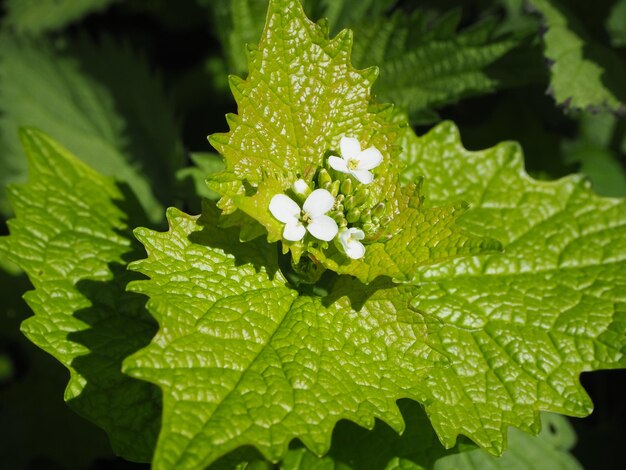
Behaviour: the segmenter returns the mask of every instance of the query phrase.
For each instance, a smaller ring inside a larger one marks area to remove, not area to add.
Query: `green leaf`
[[[5,36],[0,39],[0,137],[0,186],[26,179],[26,164],[17,136],[18,127],[25,125],[38,127],[60,141],[87,163],[102,173],[114,176],[131,187],[151,220],[156,221],[163,218],[162,204],[170,203],[175,182],[174,173],[182,161],[182,152],[178,134],[178,126],[171,116],[170,107],[159,82],[146,67],[145,63],[126,47],[104,37],[97,46],[86,40],[79,41],[61,54],[43,41],[26,41]],[[4,190],[0,194],[0,211],[8,214],[9,210]]]
[[[327,452],[333,427],[339,419],[349,419],[370,429],[376,416],[382,418],[397,432],[405,426],[394,400],[411,394],[411,386],[438,363],[440,356],[426,344],[424,319],[408,307],[414,289],[379,281],[367,287],[348,277],[339,279],[329,298],[301,296],[285,286],[286,282],[279,272],[274,250],[260,239],[240,245],[234,231],[216,228],[216,211],[207,208],[200,220],[171,209],[168,213],[170,230],[164,234],[142,229],[135,232],[148,251],[148,258],[131,265],[151,279],[132,283],[130,289],[150,296],[148,307],[158,320],[161,328],[151,345],[124,361],[124,370],[132,376],[160,384],[164,393],[163,426],[153,463],[155,468],[198,468],[243,445],[255,445],[265,457],[275,462],[283,456],[290,440],[297,437],[317,455]]]
[[[543,468],[554,470],[583,470],[580,464],[568,451],[575,445],[576,437],[572,428],[565,417],[552,414],[542,414],[542,420],[543,428],[539,435],[534,437],[513,428],[509,432],[509,438],[508,447],[501,457],[495,457],[481,450],[475,450],[444,457],[435,463],[434,470],[536,470],[539,464]]]
[[[69,469],[86,468],[98,457],[111,457],[112,453],[104,432],[71,411],[63,401],[63,393],[67,380],[67,371],[55,359],[29,342],[19,330],[20,322],[31,314],[21,295],[30,287],[26,275],[12,276],[0,271],[0,297],[2,301],[0,308],[0,361],[6,360],[10,376],[0,379],[0,457],[4,466],[17,469],[34,468],[37,464]]]
[[[214,18],[214,24],[231,72],[239,74],[243,74],[247,69],[246,48],[247,44],[257,44],[263,28],[265,15],[267,10],[268,0],[197,0],[202,4],[211,8]]]
[[[626,46],[626,0],[617,0],[613,6],[606,21],[606,27],[611,39],[611,45],[614,47],[622,47]]]
[[[61,29],[71,23],[80,19],[88,14],[102,10],[118,0],[7,0],[6,4],[7,14],[5,21],[6,25],[14,29],[19,33],[38,34],[49,31]]]
[[[501,34],[512,32],[518,34],[525,31],[537,33],[539,26],[539,22],[538,18],[528,14],[528,7],[524,0],[496,0],[494,3],[504,11],[504,17],[496,29]]]
[[[358,66],[379,65],[381,72],[373,91],[382,99],[402,107],[409,112],[412,122],[433,122],[434,109],[452,103],[464,98],[493,92],[498,89],[535,81],[542,76],[537,67],[526,59],[531,49],[526,45],[520,49],[523,37],[511,35],[499,36],[494,33],[496,21],[484,21],[458,32],[458,24],[461,18],[459,11],[453,11],[434,21],[419,10],[411,15],[399,11],[389,19],[384,17],[363,22],[355,30],[355,42],[352,61]],[[513,62],[509,57],[516,48],[523,61]]]
[[[10,187],[10,199],[17,218],[8,221],[10,236],[0,238],[0,253],[26,272],[35,289],[24,296],[35,315],[22,322],[22,332],[35,344],[58,359],[71,372],[64,398],[76,412],[108,431],[114,451],[131,460],[149,461],[159,425],[160,395],[156,388],[125,376],[120,371],[122,359],[147,344],[156,328],[144,309],[142,297],[125,293],[125,284],[134,277],[125,270],[126,258],[133,256],[133,246],[128,237],[124,210],[117,205],[126,206],[123,195],[111,180],[96,173],[47,136],[36,130],[23,130],[20,135],[29,163],[29,183]]]
[[[450,123],[443,123],[419,139],[408,130],[404,140],[405,179],[425,176],[430,205],[462,196],[474,207],[462,218],[462,225],[476,233],[492,233],[504,242],[504,253],[442,263],[418,272],[420,292],[411,306],[419,311],[434,315],[442,323],[436,340],[451,365],[447,368],[437,368],[430,377],[422,401],[444,445],[451,446],[460,432],[483,447],[498,452],[503,449],[507,426],[536,431],[539,425],[537,410],[541,409],[576,416],[585,416],[591,412],[592,404],[578,381],[579,373],[590,370],[624,367],[626,362],[626,200],[600,198],[593,194],[584,179],[575,176],[552,182],[537,182],[524,173],[521,152],[515,143],[505,143],[481,152],[469,152],[462,147],[457,129]]]
[[[289,190],[297,179],[315,183],[320,187],[332,186],[330,181],[323,183],[322,171],[327,157],[333,152],[336,156],[342,136],[356,136],[364,149],[373,145],[383,154],[383,164],[374,170],[375,180],[354,190],[354,199],[360,191],[364,198],[353,206],[362,215],[353,225],[365,230],[367,247],[363,260],[351,260],[337,247],[308,237],[296,242],[283,241],[283,252],[291,250],[295,263],[299,262],[303,253],[309,253],[324,266],[340,274],[352,274],[367,283],[382,275],[403,280],[411,279],[416,266],[433,263],[445,259],[500,249],[499,243],[486,237],[476,237],[459,229],[454,222],[464,208],[463,203],[430,209],[422,208],[418,186],[399,188],[397,170],[398,147],[394,143],[401,129],[390,107],[371,103],[370,88],[377,73],[375,69],[357,70],[350,65],[351,33],[346,30],[330,41],[326,28],[309,22],[297,1],[275,0],[270,3],[266,28],[258,48],[250,48],[250,72],[246,81],[231,76],[231,85],[238,104],[238,114],[227,116],[231,132],[210,136],[210,142],[225,158],[226,170],[210,179],[210,187],[223,196],[218,205],[228,215],[238,209],[265,227],[270,242],[282,240],[284,225],[271,214],[269,207],[272,198]],[[351,176],[334,174],[335,196],[340,184]],[[338,218],[344,217],[344,208],[337,203]],[[296,74],[293,70],[307,70],[307,74]],[[366,214],[375,214],[378,206],[380,214],[366,218]],[[350,198],[351,190],[341,197]]]
[[[581,25],[565,7],[555,0],[532,0],[532,5],[543,15],[546,31],[543,37],[545,56],[553,62],[550,68],[551,80],[550,90],[558,104],[566,108],[579,109],[605,109],[622,112],[626,110],[624,105],[626,96],[623,92],[622,80],[626,73],[626,66],[611,50],[591,40]]]
[[[615,137],[617,120],[615,116],[606,113],[595,115],[587,113],[582,113],[579,119],[579,135],[577,139],[570,141],[565,141],[562,146],[565,162],[570,164],[575,163],[580,164],[580,171],[589,177],[596,192],[602,195],[617,197],[626,197],[626,168],[620,162],[620,157],[624,155],[611,148],[612,141]]]
[[[118,41],[109,36],[103,36],[95,43],[86,39],[82,39],[69,46],[68,52],[79,61],[81,69],[90,77],[94,77],[112,97],[116,111],[123,121],[123,152],[130,164],[149,181],[150,188],[160,203],[165,206],[171,204],[177,184],[175,174],[184,162],[183,144],[181,140],[180,121],[174,110],[174,105],[166,90],[159,72],[153,70],[144,54],[139,50],[133,50],[130,44]],[[113,174],[119,181],[119,175]],[[158,217],[164,217],[162,211]]]
[[[184,183],[186,182],[188,186],[193,186],[193,189],[187,190],[191,194],[186,197],[187,200],[197,199],[200,197],[212,200],[219,200],[219,195],[207,188],[206,180],[209,176],[224,169],[224,165],[222,159],[215,153],[205,152],[207,153],[192,153],[190,157],[193,163],[193,166],[181,169],[177,172],[176,176],[178,180]]]
[[[111,457],[112,452],[105,433],[73,412],[68,408],[63,399],[63,392],[67,383],[67,373],[65,368],[51,356],[34,345],[20,331],[20,323],[32,313],[21,296],[31,285],[24,273],[12,275],[0,269],[0,358],[6,360],[8,376],[4,379],[0,378],[0,455],[4,467],[20,469],[48,464],[70,469],[88,467],[96,458]],[[0,251],[0,261],[8,261]]]
[[[327,18],[329,22],[331,34],[336,34],[342,29],[366,22],[370,22],[374,18],[378,18],[383,17],[385,11],[397,2],[397,0],[324,0],[317,2],[312,0],[302,2],[306,11],[310,11],[317,7],[321,10],[317,16]]]

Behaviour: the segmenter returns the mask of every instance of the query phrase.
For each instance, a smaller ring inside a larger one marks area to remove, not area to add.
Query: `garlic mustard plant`
[[[330,156],[328,160],[329,165],[335,170],[343,173],[347,173],[353,176],[362,184],[369,184],[373,181],[374,177],[370,171],[380,165],[383,159],[381,152],[374,145],[362,151],[359,141],[355,138],[343,136],[340,141],[341,158],[334,156]]]
[[[216,0],[182,10],[181,20],[205,5],[214,11],[226,43],[240,45],[245,78],[229,77],[237,112],[226,116],[229,132],[211,135],[210,142],[223,158],[205,152],[189,155],[198,168],[181,168],[195,186],[182,194],[177,170],[185,161],[183,136],[192,135],[204,121],[196,119],[203,103],[213,112],[221,87],[176,89],[190,108],[181,136],[161,85],[112,39],[89,45],[60,30],[32,41],[18,37],[20,16],[29,21],[58,21],[33,2],[11,0],[0,41],[0,182],[19,176],[18,153],[31,174],[4,192],[14,217],[0,228],[0,270],[8,261],[10,273],[0,280],[0,340],[12,343],[21,334],[60,361],[69,380],[65,394],[68,406],[107,432],[112,449],[92,445],[91,435],[53,418],[61,390],[38,388],[47,380],[49,361],[40,363],[20,347],[0,352],[0,394],[14,417],[4,448],[27,452],[59,468],[86,467],[97,457],[114,454],[155,469],[270,468],[516,468],[515,455],[542,463],[542,468],[580,468],[548,446],[561,434],[551,419],[539,455],[519,439],[521,432],[538,432],[542,410],[581,417],[594,408],[579,379],[581,372],[626,367],[626,199],[597,197],[582,177],[537,182],[526,173],[520,146],[509,141],[479,152],[464,149],[459,128],[445,121],[419,137],[410,127],[438,117],[430,108],[502,84],[491,72],[509,50],[530,55],[516,34],[492,33],[494,22],[455,34],[455,15],[436,20],[429,9],[414,17],[410,2],[364,1],[350,9],[351,0]],[[591,99],[619,113],[621,103],[598,91],[600,70],[570,53],[552,65],[554,97],[586,112]],[[544,44],[546,57],[553,59],[564,46],[586,47],[564,26],[567,17],[556,0],[529,0],[545,20]],[[589,144],[614,147],[621,135],[615,116],[598,114],[579,121],[581,138],[570,151],[595,158]],[[43,453],[54,429],[80,453],[64,462]],[[521,86],[510,103],[480,125],[500,127],[506,111],[518,110]],[[190,71],[175,62],[166,74],[181,84]],[[500,461],[477,448],[451,462],[439,461],[475,446],[495,455],[512,448]],[[250,46],[253,23],[268,18],[257,46]],[[25,282],[27,275],[34,288],[23,296],[34,315],[18,311]],[[561,78],[578,67],[586,71],[575,88]],[[34,463],[2,453],[9,467],[31,467]],[[39,425],[44,441],[20,431],[27,423]],[[41,399],[48,423],[27,413]],[[348,20],[360,14],[361,28],[337,32]],[[331,19],[310,22],[301,3],[316,16],[326,10]],[[21,123],[43,129],[21,128],[20,143],[9,140]],[[221,68],[222,54],[206,58]],[[99,171],[123,179],[122,187]],[[202,18],[189,18],[203,31]],[[484,111],[470,102],[470,114]],[[528,113],[536,125],[542,113]]]
[[[320,240],[329,241],[333,239],[338,231],[338,225],[332,218],[326,215],[332,208],[335,203],[335,199],[330,192],[324,189],[317,189],[308,196],[301,209],[297,203],[284,194],[276,194],[270,202],[269,209],[274,217],[285,224],[283,235],[284,239],[290,241],[298,241],[303,239],[307,231],[314,237]]]

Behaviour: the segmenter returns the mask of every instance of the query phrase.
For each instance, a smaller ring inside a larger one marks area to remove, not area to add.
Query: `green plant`
[[[28,182],[7,186],[8,235],[0,237],[6,279],[17,284],[22,269],[34,287],[23,297],[35,314],[22,321],[21,332],[71,371],[64,399],[72,409],[107,432],[114,454],[159,468],[299,468],[445,468],[522,465],[526,453],[562,469],[579,465],[567,452],[576,440],[563,417],[544,414],[549,429],[536,438],[511,430],[511,450],[505,454],[509,426],[534,435],[541,431],[541,411],[586,417],[594,407],[578,379],[582,372],[626,367],[626,200],[596,196],[588,180],[578,175],[543,182],[527,175],[520,146],[508,141],[477,152],[464,148],[457,125],[443,120],[419,136],[410,125],[437,122],[443,105],[499,89],[533,86],[547,79],[537,64],[536,17],[490,19],[458,32],[460,13],[434,14],[426,8],[404,16],[389,2],[238,1],[209,3],[225,52],[185,75],[169,79],[177,105],[198,112],[184,97],[198,85],[224,100],[222,73],[248,68],[247,78],[229,77],[238,112],[225,116],[230,130],[208,137],[223,160],[201,148],[185,166],[180,132],[162,85],[127,46],[78,34],[57,46],[44,37],[25,38],[9,30],[42,32],[59,25],[59,18],[37,25],[31,16],[10,9],[0,51],[0,120],[3,181],[19,180],[25,173],[12,132],[21,124],[20,141],[28,163]],[[582,113],[578,135],[560,140],[565,165],[611,162],[588,173],[604,192],[619,196],[624,167],[615,160],[624,132],[614,117],[594,118]],[[597,94],[572,87],[572,108],[618,109],[621,105],[609,86],[581,77]],[[558,3],[533,1],[544,22],[562,27]],[[174,23],[166,2],[133,6]],[[561,65],[553,64],[550,77],[557,102],[563,102]],[[203,2],[180,7],[181,23],[194,21]],[[543,36],[546,56],[551,59],[554,29]],[[11,360],[0,363],[0,372],[11,378]],[[243,55],[243,40],[261,40]],[[532,73],[522,79],[513,72],[522,65]],[[312,24],[305,12],[329,17]],[[261,33],[259,10],[268,13]],[[167,205],[166,227],[162,227],[162,207]],[[512,13],[520,4],[502,1]],[[381,66],[361,69],[371,59]]]

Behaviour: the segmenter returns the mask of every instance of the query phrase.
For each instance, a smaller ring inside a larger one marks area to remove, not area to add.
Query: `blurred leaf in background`
[[[611,45],[615,47],[622,47],[626,46],[626,0],[617,0],[614,4],[606,20],[606,27],[611,39]]]
[[[7,9],[6,26],[22,34],[38,34],[49,31],[60,29],[71,23],[80,19],[88,14],[101,11],[118,0],[7,0],[5,7]]]
[[[178,124],[160,83],[149,70],[144,61],[131,52],[129,47],[110,39],[104,39],[98,44],[84,38],[68,46],[56,47],[42,40],[31,40],[3,35],[0,39],[0,180],[0,186],[25,179],[26,165],[17,137],[19,126],[33,126],[45,131],[58,139],[92,166],[107,175],[114,176],[131,187],[152,222],[163,220],[163,207],[171,203],[175,183],[174,172],[182,165],[183,159]],[[5,215],[9,213],[5,192],[0,193],[0,209]]]
[[[544,26],[543,38],[545,55],[550,62],[550,70],[551,78],[550,91],[557,103],[567,109],[584,110],[611,110],[626,116],[626,92],[623,86],[623,79],[626,74],[626,66],[611,49],[591,38],[582,23],[583,18],[578,18],[567,8],[571,5],[555,0],[530,0],[532,4],[543,18]]]
[[[458,101],[467,97],[491,93],[498,89],[508,88],[539,81],[543,78],[544,71],[533,52],[532,46],[524,35],[496,34],[498,22],[495,18],[486,19],[460,31],[461,10],[453,10],[441,16],[428,15],[418,10],[410,15],[398,11],[393,17],[366,21],[355,29],[354,63],[360,67],[375,65],[380,66],[380,76],[373,86],[379,100],[391,102],[405,108],[414,124],[430,123],[438,119],[435,109]]]
[[[614,115],[606,113],[594,115],[584,112],[579,118],[579,130],[577,138],[572,140],[565,140],[562,144],[562,148],[565,164],[578,164],[579,170],[590,178],[596,192],[603,195],[613,197],[626,197],[626,170],[624,166],[626,159],[626,143],[624,122],[619,121]]]

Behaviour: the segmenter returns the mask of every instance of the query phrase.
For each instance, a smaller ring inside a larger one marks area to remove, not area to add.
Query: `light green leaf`
[[[592,404],[578,381],[579,373],[590,370],[625,367],[626,360],[626,200],[599,198],[589,190],[589,184],[577,176],[553,182],[537,182],[524,173],[520,148],[511,142],[480,152],[469,152],[462,147],[457,129],[450,123],[443,123],[420,139],[408,131],[404,143],[405,179],[424,176],[430,205],[462,196],[474,207],[462,218],[462,225],[476,233],[492,233],[503,241],[505,253],[442,263],[419,271],[419,292],[411,306],[427,315],[435,315],[441,325],[436,341],[451,364],[449,368],[438,368],[429,377],[422,401],[444,445],[451,446],[460,432],[483,447],[498,452],[503,449],[507,427],[512,425],[524,430],[538,430],[538,409],[583,417],[591,412]]]
[[[88,14],[102,10],[118,0],[7,0],[6,4],[7,14],[5,21],[6,25],[14,29],[19,33],[38,34],[48,31],[60,29]]]
[[[348,277],[339,279],[328,298],[301,296],[288,287],[278,270],[275,251],[261,240],[240,244],[232,230],[217,229],[215,211],[208,208],[199,220],[171,209],[168,214],[170,230],[164,234],[141,229],[136,234],[148,250],[148,258],[131,265],[151,279],[130,284],[132,290],[149,295],[148,307],[158,320],[161,328],[151,345],[124,361],[124,372],[160,385],[164,393],[163,426],[153,464],[155,468],[203,468],[226,453],[244,445],[255,445],[268,460],[276,461],[284,455],[288,444],[295,436],[317,455],[327,452],[332,431],[337,421],[345,418],[371,429],[377,416],[385,420],[396,432],[405,426],[394,400],[411,394],[411,386],[440,361],[440,355],[426,344],[424,318],[409,308],[413,287],[398,287],[382,280],[367,287]]]
[[[499,251],[502,247],[499,242],[486,236],[481,238],[459,229],[455,222],[467,209],[467,204],[461,203],[456,205],[431,208],[423,206],[423,201],[418,195],[418,188],[409,185],[402,193],[407,205],[400,205],[399,209],[387,225],[384,232],[390,238],[384,242],[374,242],[366,245],[366,253],[362,259],[348,260],[336,246],[332,246],[327,250],[309,248],[309,252],[326,267],[340,274],[347,274],[357,277],[363,282],[370,282],[380,276],[387,276],[404,281],[411,280],[417,267],[440,262],[460,256],[477,255],[490,251]]]
[[[132,283],[131,288],[150,297],[149,307],[162,327],[150,346],[124,361],[125,372],[160,385],[164,392],[164,421],[154,463],[155,468],[190,468],[204,466],[240,446],[253,445],[272,462],[284,457],[289,441],[297,437],[317,456],[329,450],[331,430],[339,418],[346,418],[370,429],[376,416],[398,431],[403,426],[394,401],[405,396],[422,403],[443,445],[453,447],[460,432],[494,454],[504,450],[508,426],[538,432],[540,408],[582,417],[591,411],[591,404],[577,378],[585,370],[624,367],[626,346],[626,202],[595,197],[578,177],[551,183],[535,182],[523,172],[520,149],[510,142],[482,152],[469,152],[462,148],[457,130],[446,122],[422,138],[406,132],[406,178],[423,173],[432,192],[431,204],[457,198],[461,192],[475,207],[463,217],[463,224],[479,232],[496,231],[506,242],[505,253],[447,262],[419,270],[419,285],[398,286],[381,279],[367,286],[340,275],[325,297],[299,295],[287,288],[271,249],[260,240],[239,245],[234,232],[217,228],[217,215],[209,208],[200,219],[170,210],[170,232],[137,231],[149,257],[132,265],[151,279]]]
[[[609,49],[592,41],[584,31],[582,26],[564,6],[556,0],[531,0],[532,5],[543,15],[546,31],[543,37],[545,56],[554,63],[550,66],[551,82],[550,90],[558,104],[566,108],[599,110],[604,109],[621,112],[626,112],[622,81],[626,73],[626,68],[621,60]]]
[[[343,136],[357,137],[363,149],[374,145],[383,155],[383,163],[373,171],[375,178],[367,187],[354,183],[357,189],[343,192],[341,197],[356,198],[352,208],[361,215],[352,225],[365,231],[366,252],[362,259],[352,261],[336,246],[308,237],[296,242],[282,241],[284,252],[291,251],[296,264],[304,253],[309,253],[325,267],[342,274],[350,274],[367,283],[382,275],[403,280],[411,279],[416,266],[433,263],[445,259],[499,249],[499,243],[486,237],[476,237],[459,229],[454,222],[463,210],[463,203],[431,209],[423,209],[417,186],[399,187],[397,169],[398,148],[395,141],[401,129],[389,107],[372,104],[370,88],[377,74],[376,69],[356,70],[350,64],[351,32],[346,30],[330,41],[324,25],[315,25],[308,20],[297,1],[276,0],[270,2],[266,28],[258,48],[250,48],[250,73],[245,81],[231,76],[231,84],[238,106],[238,114],[227,116],[231,132],[210,136],[210,142],[224,157],[227,170],[209,179],[210,187],[223,196],[218,205],[228,215],[238,209],[265,227],[270,242],[282,240],[284,224],[275,218],[269,210],[270,202],[275,195],[287,192],[298,178],[329,190],[335,184],[334,194],[338,195],[340,182],[357,181],[342,173],[334,173],[333,182],[323,182],[322,174],[329,154],[339,154],[339,142]],[[338,199],[334,207],[338,223],[345,213]]]
[[[106,430],[117,453],[131,460],[146,461],[150,459],[159,423],[160,394],[156,388],[125,376],[120,371],[122,359],[146,344],[154,333],[154,325],[144,309],[142,297],[125,293],[125,284],[134,277],[125,270],[126,259],[133,256],[133,245],[127,237],[125,214],[120,206],[126,206],[122,194],[112,181],[97,174],[44,134],[34,130],[23,130],[20,135],[29,163],[29,183],[10,187],[10,197],[16,218],[9,221],[10,236],[0,238],[0,253],[26,272],[35,289],[24,296],[35,315],[22,322],[22,331],[30,340],[60,361],[70,371],[70,380],[65,393],[66,402],[77,412]]]
[[[162,204],[170,203],[175,182],[174,173],[183,160],[178,133],[178,126],[171,115],[170,107],[159,83],[141,60],[126,47],[104,37],[98,46],[83,39],[61,54],[43,41],[26,41],[5,36],[0,39],[0,137],[0,186],[26,179],[26,163],[16,134],[20,126],[35,126],[47,132],[100,172],[114,176],[131,187],[151,220],[157,221],[163,217]],[[0,191],[0,211],[9,214],[5,191]]]

